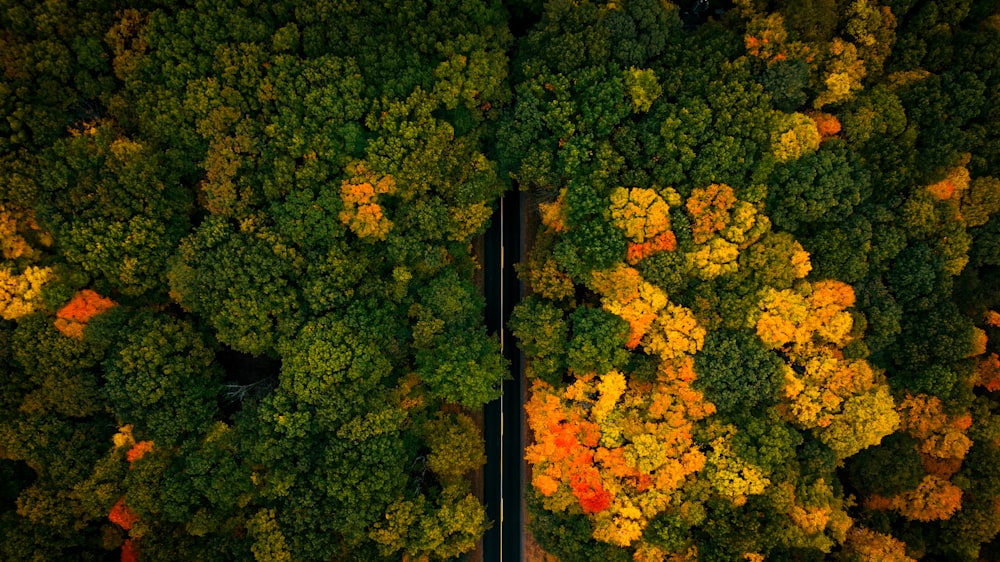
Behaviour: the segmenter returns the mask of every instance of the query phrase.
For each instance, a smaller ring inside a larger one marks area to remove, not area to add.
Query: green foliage
[[[769,214],[777,227],[794,232],[820,222],[838,223],[846,219],[858,203],[866,196],[869,189],[867,174],[861,169],[856,159],[852,158],[844,143],[827,143],[822,149],[810,155],[806,155],[776,168],[771,178],[767,206]]]
[[[566,359],[569,329],[562,310],[537,297],[528,297],[515,307],[510,323],[511,330],[518,342],[518,346],[525,355],[529,362],[526,374],[529,378],[536,377],[553,385],[559,384],[566,366]]]
[[[720,331],[713,331],[706,337],[704,349],[695,357],[695,367],[698,377],[696,384],[705,394],[707,399],[714,403],[722,414],[748,413],[774,404],[783,381],[784,363],[775,353],[765,347],[756,335],[748,331]]]
[[[423,428],[424,440],[431,450],[427,459],[428,468],[438,476],[444,485],[460,484],[467,473],[480,469],[486,463],[482,434],[473,419],[463,414],[439,414],[436,418],[425,423]]]
[[[427,385],[432,395],[445,401],[459,404],[471,408],[500,397],[500,384],[507,375],[507,363],[500,353],[499,342],[494,338],[487,335],[483,327],[478,329],[451,333],[436,337],[429,348],[418,350],[416,357],[416,373]]]
[[[475,547],[475,542],[488,527],[482,505],[470,494],[463,494],[459,488],[446,487],[434,502],[430,502],[422,495],[411,501],[401,501],[392,505],[386,513],[385,522],[377,524],[372,532],[372,538],[379,544],[380,552],[387,557],[401,550],[409,556],[428,556],[438,559],[450,559]]]
[[[106,384],[105,389],[115,415],[125,424],[134,424],[136,435],[153,440],[165,448],[189,432],[201,433],[215,416],[215,401],[222,373],[214,363],[214,356],[201,337],[190,324],[164,316],[139,314],[123,327],[125,336],[119,345],[110,350],[105,372]]]
[[[572,333],[567,348],[566,362],[570,370],[579,373],[595,373],[602,374],[614,369],[623,367],[628,361],[629,355],[622,348],[628,333],[628,323],[617,316],[602,309],[586,307],[578,307],[570,316]]]
[[[591,536],[591,525],[583,515],[565,512],[557,513],[543,511],[538,493],[530,490],[525,499],[530,517],[530,531],[540,546],[564,562],[581,562],[592,560],[594,556],[613,562],[625,562],[631,558],[625,550],[594,540]]]
[[[6,1],[0,19],[0,275],[47,272],[40,294],[11,308],[0,326],[0,547],[2,560],[105,560],[133,542],[144,561],[455,559],[472,550],[489,524],[466,476],[483,464],[483,442],[470,413],[497,396],[508,365],[483,327],[474,243],[510,182],[552,204],[523,271],[534,295],[518,305],[510,326],[528,360],[527,376],[574,405],[554,424],[564,475],[540,474],[527,502],[538,543],[565,561],[680,558],[814,560],[852,554],[851,523],[904,542],[909,556],[931,559],[989,559],[999,528],[995,372],[1000,253],[1000,40],[996,2],[886,0],[740,1],[700,23],[702,3],[635,0],[322,2],[278,1],[263,6],[232,0],[127,4]],[[635,188],[657,192],[669,206],[669,231],[639,247],[611,220],[610,194]],[[118,303],[77,332],[66,331],[63,305],[87,288]],[[686,201],[716,183],[731,186],[736,205],[692,219]],[[278,373],[262,374],[215,360],[220,350],[281,363]],[[943,521],[912,521],[915,501],[956,505]],[[137,514],[130,530],[108,519],[114,505]],[[7,282],[0,304],[23,302],[23,291]],[[615,457],[614,440],[647,452]],[[623,286],[593,287],[610,270]],[[784,341],[766,350],[761,337]],[[825,113],[799,112],[808,102]]]
[[[797,59],[774,62],[768,65],[761,78],[761,82],[765,89],[770,94],[776,109],[785,112],[794,112],[800,108],[806,103],[808,96],[805,90],[808,86],[809,68],[805,62]]]

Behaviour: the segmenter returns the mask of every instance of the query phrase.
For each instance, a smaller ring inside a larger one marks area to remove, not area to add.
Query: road
[[[484,495],[488,517],[494,522],[483,538],[484,562],[514,562],[520,560],[523,548],[522,519],[522,469],[523,465],[521,357],[511,335],[506,328],[512,309],[520,299],[521,288],[513,267],[520,259],[521,245],[521,196],[517,190],[506,193],[492,219],[484,241],[484,290],[486,298],[486,323],[490,332],[499,334],[504,355],[510,363],[511,378],[503,382],[502,397],[484,407],[484,436],[486,443],[487,464],[484,469]]]

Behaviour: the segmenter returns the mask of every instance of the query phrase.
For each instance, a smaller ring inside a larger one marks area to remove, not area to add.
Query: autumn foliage
[[[566,204],[565,199],[567,191],[565,188],[561,190],[557,199],[551,202],[543,202],[538,204],[540,219],[541,223],[556,232],[562,232],[567,229]]]
[[[897,511],[907,519],[924,522],[948,519],[960,508],[963,494],[963,490],[947,480],[934,475],[927,475],[916,489],[899,494],[888,498],[876,495],[865,500],[865,506],[870,509],[887,510]]]
[[[137,562],[139,559],[139,552],[136,541],[133,539],[126,539],[121,548],[121,562]]]
[[[854,526],[848,531],[842,554],[844,560],[851,562],[916,562],[916,560],[906,555],[906,545],[901,541],[889,535],[876,532],[860,526]]]
[[[120,498],[113,506],[108,516],[109,520],[125,530],[130,530],[135,522],[138,521],[138,517],[125,503],[124,498]]]
[[[621,317],[629,323],[630,329],[626,346],[630,348],[636,347],[645,335],[661,310],[667,306],[667,296],[665,292],[644,280],[636,269],[621,264],[611,269],[594,272],[591,284],[598,293],[602,295],[603,308]]]
[[[705,243],[715,234],[723,229],[730,222],[730,213],[737,201],[732,188],[724,184],[713,184],[707,187],[695,189],[685,203],[686,208],[691,220],[691,228],[695,243]]]
[[[842,126],[837,117],[829,113],[821,112],[812,112],[807,114],[814,122],[817,130],[823,140],[827,140],[834,137],[841,132]]]
[[[878,444],[882,438],[896,430],[900,423],[892,398],[882,377],[865,360],[844,358],[840,350],[850,342],[854,320],[847,309],[855,303],[855,293],[849,285],[836,281],[820,281],[813,283],[800,283],[797,288],[777,291],[770,288],[760,303],[761,312],[756,324],[757,333],[766,346],[782,350],[788,359],[779,411],[785,419],[804,429],[810,429],[840,457],[845,458],[869,446]]]
[[[994,392],[1000,389],[1000,357],[995,353],[991,353],[987,356],[981,357],[977,362],[975,384],[985,387],[989,391]]]
[[[341,222],[349,227],[359,238],[372,238],[384,240],[393,225],[392,221],[385,215],[383,207],[379,204],[379,196],[395,193],[395,181],[390,175],[379,176],[367,168],[362,162],[354,166],[352,176],[341,183],[341,197],[345,207],[339,216]]]
[[[78,339],[83,339],[83,329],[91,318],[106,311],[115,306],[115,302],[108,298],[101,296],[91,289],[82,289],[64,306],[56,313],[55,327],[66,336]]]
[[[131,464],[140,459],[147,453],[153,450],[154,442],[152,441],[146,440],[135,443],[129,450],[126,455],[127,460]]]
[[[656,382],[629,381],[623,373],[612,371],[600,376],[583,375],[561,392],[540,381],[535,381],[526,410],[535,441],[526,449],[526,458],[532,466],[532,482],[551,510],[563,511],[577,503],[584,513],[593,515],[593,534],[596,539],[621,546],[628,546],[638,539],[649,520],[669,507],[684,481],[704,466],[705,457],[692,441],[693,423],[713,413],[714,409],[691,384],[695,377],[692,362],[688,359],[663,364]]]

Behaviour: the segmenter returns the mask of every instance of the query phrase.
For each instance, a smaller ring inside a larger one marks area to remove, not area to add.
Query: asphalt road
[[[493,524],[483,538],[484,562],[514,562],[520,560],[523,548],[522,517],[522,468],[523,467],[521,357],[511,335],[506,328],[512,309],[520,299],[521,288],[513,267],[520,259],[522,226],[521,197],[519,191],[508,191],[494,214],[484,240],[484,289],[486,300],[486,323],[490,332],[500,334],[503,353],[510,363],[511,378],[503,382],[502,397],[484,407],[484,436],[486,444],[487,463],[484,469],[484,493],[488,516]]]

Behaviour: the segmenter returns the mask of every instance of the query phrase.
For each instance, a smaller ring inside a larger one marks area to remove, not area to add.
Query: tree
[[[565,368],[569,334],[569,326],[562,311],[549,303],[537,297],[529,296],[518,304],[515,308],[510,321],[510,328],[518,343],[519,347],[529,361],[525,375],[530,378],[539,378],[554,386],[558,384]]]
[[[882,560],[896,562],[911,562],[916,560],[906,555],[905,543],[886,534],[878,533],[866,528],[855,526],[848,531],[847,540],[845,544],[845,549],[840,552],[840,560],[861,562],[872,560]]]
[[[784,384],[784,364],[778,355],[765,348],[754,334],[744,331],[714,331],[706,337],[704,349],[695,356],[695,368],[699,375],[696,385],[718,409],[720,413],[729,414],[749,413],[774,404],[778,398],[778,392]]]
[[[110,354],[106,368],[106,389],[114,412],[125,423],[133,424],[140,434],[147,435],[162,446],[174,443],[186,433],[203,431],[214,417],[215,401],[221,372],[214,362],[214,355],[190,324],[165,317],[139,314],[125,326],[127,336]]]
[[[181,243],[178,254],[170,261],[169,274],[172,298],[190,311],[204,315],[213,327],[219,341],[239,351],[258,355],[273,351],[277,337],[294,331],[299,323],[299,289],[293,280],[295,272],[305,265],[292,249],[272,229],[262,224],[263,217],[245,219],[237,229],[228,221],[218,217],[208,217],[196,231]]]

